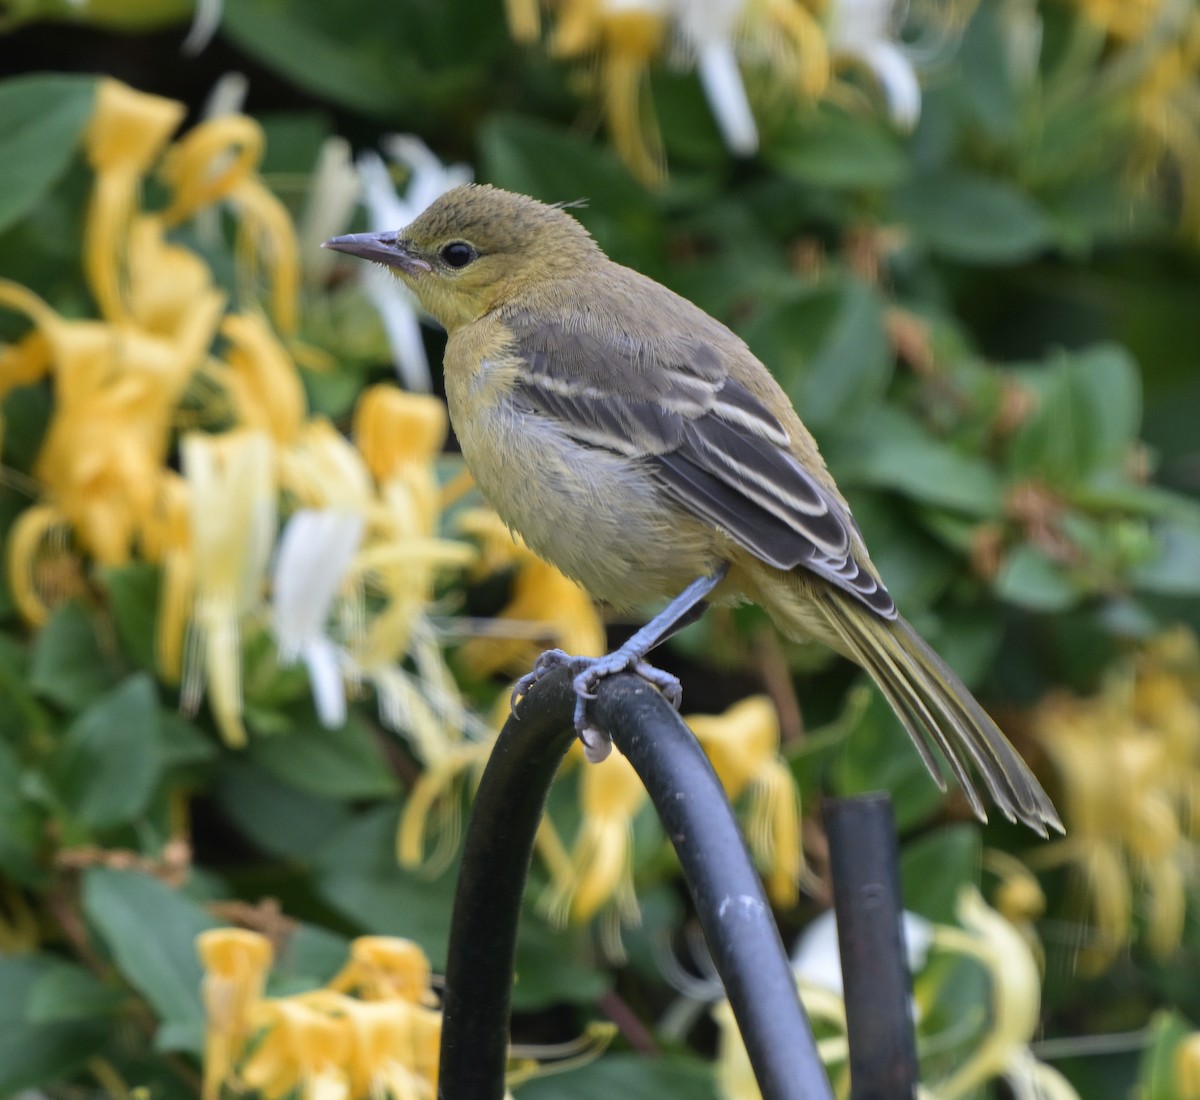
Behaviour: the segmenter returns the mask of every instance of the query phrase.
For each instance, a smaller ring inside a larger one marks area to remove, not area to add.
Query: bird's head
[[[499,305],[576,271],[600,253],[586,230],[560,207],[547,205],[529,197],[485,185],[460,185],[437,199],[408,226],[400,230],[340,236],[325,242],[326,247],[386,265],[414,292],[425,310],[450,331],[479,318]]]

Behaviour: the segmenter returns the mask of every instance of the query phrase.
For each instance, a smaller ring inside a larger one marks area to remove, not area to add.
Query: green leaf
[[[107,1038],[108,1028],[103,1022],[87,1021],[37,1022],[30,1018],[30,1003],[35,991],[43,979],[62,965],[56,959],[35,955],[0,959],[0,1095],[8,1096],[21,1090],[66,1081],[97,1052]]]
[[[292,787],[333,799],[362,799],[387,796],[396,793],[398,786],[376,737],[360,718],[351,713],[342,729],[332,730],[322,727],[314,716],[308,718],[306,725],[292,728],[288,733],[252,738],[246,754],[251,761]]]
[[[615,258],[632,261],[646,252],[641,242],[657,238],[662,229],[654,204],[609,147],[589,141],[572,131],[535,119],[511,115],[498,115],[485,122],[479,137],[480,161],[484,177],[494,184],[550,202],[586,201],[586,205],[570,211]]]
[[[532,1079],[516,1088],[517,1100],[559,1100],[566,1095],[575,1100],[610,1100],[618,1096],[625,1100],[662,1100],[667,1097],[682,1100],[717,1100],[719,1094],[711,1065],[698,1059],[672,1055],[650,1058],[629,1054],[611,1054],[583,1068],[564,1074]]]
[[[351,819],[350,809],[341,803],[296,788],[281,781],[262,769],[241,761],[231,761],[220,770],[215,788],[215,796],[223,812],[261,851],[287,859],[306,860],[332,834]]]
[[[34,1023],[46,1023],[112,1016],[125,1000],[127,995],[107,985],[86,969],[76,964],[61,963],[48,969],[32,988],[27,1008],[28,1019]]]
[[[34,883],[44,874],[37,857],[42,840],[42,823],[40,813],[26,800],[23,788],[23,769],[16,752],[5,742],[0,739],[0,867],[20,883]]]
[[[903,182],[911,172],[910,163],[897,137],[884,123],[865,113],[852,115],[830,107],[822,107],[815,116],[798,120],[798,112],[790,112],[791,123],[778,135],[768,134],[764,143],[763,158],[792,178],[811,185],[835,188],[892,188]]]
[[[838,453],[844,457],[839,465],[841,478],[893,489],[922,503],[958,511],[981,518],[998,518],[1002,512],[1003,488],[1000,478],[985,461],[928,435],[915,421],[893,408],[880,407],[866,416],[837,443]]]
[[[832,778],[835,791],[841,796],[884,791],[891,795],[898,829],[904,830],[927,820],[936,813],[945,796],[930,775],[899,720],[879,691],[864,684],[855,690],[847,704],[855,718],[841,751],[834,759]],[[868,692],[868,702],[864,707],[854,696],[859,692]]]
[[[817,430],[880,400],[891,376],[893,359],[884,330],[882,301],[876,290],[857,279],[846,278],[762,311],[744,331],[745,338],[781,381],[808,426]]]
[[[1037,477],[1067,488],[1103,472],[1119,471],[1136,438],[1141,419],[1141,384],[1136,364],[1125,350],[1113,345],[1101,345],[1081,353],[1060,356],[1047,365],[1016,372],[1038,397],[1037,409],[1014,436],[1010,444],[1009,463],[1014,473]]]
[[[349,942],[345,937],[316,925],[303,923],[287,938],[285,946],[272,968],[271,977],[272,989],[285,982],[297,991],[308,990],[327,983],[345,964],[349,955]]]
[[[1044,551],[1033,545],[1023,545],[1017,547],[1008,555],[995,581],[995,591],[1000,598],[1010,603],[1037,611],[1052,612],[1063,611],[1075,605],[1082,595],[1071,582],[1064,568],[1048,556]]]
[[[377,119],[399,129],[419,123],[434,128],[428,113],[439,108],[463,110],[473,97],[481,99],[492,92],[491,58],[508,44],[500,10],[451,2],[377,5],[373,0],[345,0],[334,6],[318,0],[229,0],[222,9],[222,31],[248,54],[320,98]],[[470,17],[471,33],[461,31]]]
[[[950,170],[917,178],[894,192],[892,216],[906,224],[916,238],[948,258],[973,263],[1014,263],[1032,257],[1051,243],[1051,223],[1044,213],[1027,195],[1010,184],[960,170]]]
[[[148,674],[137,673],[83,711],[68,728],[55,763],[55,779],[64,802],[80,823],[91,828],[104,828],[137,818],[145,809],[161,776],[162,756],[159,735],[159,711],[155,684]]]
[[[38,695],[72,711],[78,711],[92,702],[112,686],[115,679],[100,647],[88,613],[78,602],[71,602],[58,609],[36,636],[31,656],[29,677],[32,690]]]
[[[0,232],[27,214],[64,173],[75,154],[81,134],[91,115],[95,84],[93,77],[38,74],[11,78],[0,84]]]
[[[50,386],[43,384],[16,386],[0,399],[0,411],[4,414],[5,430],[0,451],[6,463],[26,473],[32,470],[54,408]]]
[[[1154,525],[1153,532],[1156,552],[1150,560],[1138,564],[1130,571],[1130,581],[1142,591],[1181,596],[1195,595],[1200,589],[1200,523],[1182,521],[1168,521]]]
[[[979,826],[963,824],[939,829],[905,845],[901,853],[900,868],[905,908],[937,923],[955,924],[958,899],[963,886],[979,884],[982,854],[982,842]]]
[[[84,874],[82,908],[111,952],[123,978],[149,1002],[163,1023],[173,1030],[158,1038],[159,1049],[199,1049],[195,1042],[202,1038],[204,1014],[199,992],[203,973],[196,951],[195,937],[219,923],[186,897],[152,877],[139,872],[92,868]]]
[[[182,767],[209,762],[219,756],[219,750],[214,741],[176,711],[159,710],[159,725],[162,768]]]
[[[397,811],[391,807],[382,807],[361,816],[334,832],[313,856],[313,882],[318,893],[331,906],[365,932],[406,937],[421,944],[436,970],[444,965],[456,874],[452,868],[434,879],[399,868],[396,855]]]
[[[612,977],[600,967],[592,942],[591,932],[587,927],[552,928],[536,915],[526,912],[519,923],[514,982],[512,992],[514,1009],[525,1011],[546,1008],[557,1003],[592,1004],[612,987]]]
[[[125,650],[139,667],[151,672],[156,670],[155,640],[157,629],[160,571],[156,565],[145,563],[135,563],[126,566],[105,568],[101,572],[101,580],[107,591],[118,635]]]

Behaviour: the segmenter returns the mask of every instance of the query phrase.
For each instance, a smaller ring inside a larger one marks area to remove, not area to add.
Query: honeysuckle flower
[[[987,972],[991,986],[991,1023],[982,1041],[956,1070],[930,1087],[939,1100],[954,1100],[972,1094],[981,1084],[1001,1075],[1019,1100],[1079,1100],[1076,1092],[1055,1069],[1035,1059],[1028,1046],[1040,1022],[1040,974],[1031,948],[1019,931],[985,903],[977,891],[968,887],[959,898],[956,914],[963,928],[934,925],[934,949],[953,952],[980,962]]]
[[[859,63],[877,80],[883,92],[892,121],[901,128],[911,129],[919,118],[921,103],[920,86],[912,59],[896,41],[893,27],[895,0],[833,0],[828,17],[828,42],[834,58]]]
[[[588,921],[603,905],[613,902],[620,916],[628,921],[636,920],[638,913],[632,866],[633,819],[648,797],[645,787],[629,762],[618,750],[603,761],[579,771],[581,825],[571,853],[571,877],[552,882],[543,904],[553,918],[565,922],[568,915],[578,922]]]
[[[779,756],[780,734],[778,717],[769,697],[759,695],[738,702],[721,715],[690,715],[684,719],[700,742],[731,800],[746,792],[750,795],[750,821],[747,836],[751,849],[766,870],[768,893],[777,905],[794,904],[803,867],[803,854],[800,837],[800,808],[798,792],[789,770]]]
[[[246,1044],[253,1032],[252,1017],[253,1009],[262,998],[268,973],[273,962],[273,951],[269,939],[257,933],[236,928],[218,928],[201,934],[197,939],[197,951],[205,971],[202,994],[206,1014],[203,1095],[204,1100],[216,1100],[222,1083],[230,1077],[244,1052]]]
[[[307,413],[307,403],[303,386],[291,357],[265,319],[257,312],[226,315],[219,330],[227,342],[223,357],[227,369],[218,376],[229,393],[234,418],[242,427],[267,433],[279,445],[288,446],[297,440]]]
[[[1181,1040],[1175,1049],[1173,1058],[1174,1080],[1179,1100],[1200,1100],[1200,1032],[1193,1032]]]
[[[33,470],[55,508],[72,525],[85,549],[104,564],[125,564],[141,528],[150,522],[158,501],[161,469],[165,461],[173,410],[215,330],[223,300],[216,292],[201,296],[169,340],[127,323],[109,325],[93,321],[66,321],[27,289],[0,279],[0,304],[23,311],[34,321],[48,346],[56,388],[56,406]]]
[[[599,93],[614,146],[636,176],[648,184],[659,185],[665,176],[664,154],[656,120],[646,106],[650,64],[662,51],[671,31],[671,0],[600,0],[596,3],[574,1],[561,4],[559,16],[549,45],[552,53],[570,59],[592,54],[597,55]]]
[[[279,452],[280,486],[304,508],[343,508],[369,515],[376,502],[374,488],[370,475],[357,450],[326,418],[318,417],[305,421],[291,446]]]
[[[471,179],[471,170],[464,165],[445,166],[418,138],[410,135],[391,135],[381,143],[390,158],[409,172],[404,199],[398,195],[385,162],[378,154],[367,152],[358,159],[358,173],[370,228],[375,231],[394,230],[408,224],[439,195]],[[397,372],[408,390],[427,393],[431,387],[430,369],[422,338],[415,299],[391,274],[376,265],[366,265],[360,270],[364,290],[380,315]]]
[[[307,289],[313,290],[325,284],[337,260],[338,253],[321,247],[325,240],[345,232],[360,198],[361,184],[352,159],[350,142],[335,134],[322,143],[308,187],[298,232],[300,254],[303,258],[303,282]]]
[[[351,1100],[350,1068],[354,1038],[343,1016],[332,1011],[330,1001],[339,995],[319,991],[304,997],[260,1001],[254,1012],[254,1023],[263,1036],[243,1065],[238,1076],[242,1083],[268,1100],[277,1100],[296,1092],[304,1100]]]
[[[159,157],[168,140],[185,115],[183,103],[136,91],[111,77],[98,83],[94,111],[84,139],[88,160],[96,175],[89,207],[83,253],[84,269],[102,315],[113,321],[126,317],[120,289],[121,242],[134,209],[140,182]]]
[[[189,497],[194,599],[186,649],[181,705],[186,712],[195,713],[206,686],[210,706],[224,740],[232,746],[245,745],[246,736],[241,717],[241,624],[246,615],[258,607],[263,597],[266,573],[276,528],[276,501],[273,448],[268,437],[258,432],[236,431],[218,437],[189,432],[181,441],[182,466]]]
[[[346,721],[346,701],[343,680],[344,651],[325,633],[335,600],[343,586],[363,533],[364,519],[360,514],[346,511],[301,509],[291,516],[280,539],[273,574],[272,594],[273,628],[277,639],[280,664],[286,665],[301,659],[306,666],[319,719],[327,728],[340,728]]]
[[[698,75],[724,143],[731,152],[743,156],[753,155],[758,149],[758,131],[738,64],[736,49],[736,33],[747,6],[746,0],[691,0],[681,4],[678,11],[678,27],[687,47],[695,52]]]
[[[431,968],[427,956],[415,941],[390,936],[361,936],[352,941],[350,958],[345,966],[328,984],[328,988],[347,994],[352,993],[367,1001],[402,1000],[417,1004],[431,1004],[435,999],[430,989]]]
[[[591,597],[581,588],[516,541],[498,517],[487,509],[470,509],[458,516],[458,529],[483,543],[482,565],[491,570],[516,567],[511,600],[497,617],[498,630],[513,628],[511,637],[489,636],[473,638],[463,646],[458,657],[480,678],[498,672],[514,674],[528,669],[536,657],[549,644],[577,654],[603,654],[606,642],[604,628]]]
[[[993,899],[994,907],[1004,918],[1017,927],[1025,926],[1042,915],[1045,909],[1045,896],[1037,879],[1023,862],[1012,854],[999,849],[986,849],[983,858],[983,867],[997,876],[999,880]]]
[[[1043,700],[1032,713],[1032,727],[1060,774],[1068,831],[1067,836],[1029,854],[1027,861],[1034,867],[1073,866],[1086,884],[1091,911],[1091,932],[1080,961],[1093,972],[1105,969],[1132,934],[1136,894],[1145,897],[1145,943],[1160,958],[1168,955],[1179,945],[1186,908],[1185,868],[1195,861],[1194,814],[1200,777],[1200,652],[1192,635],[1177,630],[1150,642],[1138,656],[1113,668],[1098,696],[1080,699],[1060,693]]]
[[[362,937],[352,942],[350,962],[327,986],[288,997],[266,999],[262,995],[271,960],[270,942],[259,934],[233,929],[218,929],[199,936],[197,945],[205,970],[203,994],[207,1017],[203,1100],[213,1100],[224,1087],[236,1092],[251,1091],[269,1100],[295,1094],[313,1100],[376,1100],[385,1095],[401,1100],[432,1100],[436,1093],[442,1014],[430,1006],[436,999],[429,988],[430,968],[423,951],[410,941],[386,937]]]
[[[182,52],[188,55],[198,55],[211,42],[220,26],[224,0],[196,0],[195,8],[191,26],[180,48]]]
[[[247,258],[246,272],[252,272],[260,266],[270,274],[270,300],[272,319],[286,337],[296,330],[299,277],[298,245],[294,228],[286,208],[256,174],[263,155],[264,137],[260,124],[245,115],[223,115],[196,125],[170,148],[163,159],[159,173],[171,191],[171,201],[162,216],[170,227],[217,203],[228,202],[237,215],[241,256]]]

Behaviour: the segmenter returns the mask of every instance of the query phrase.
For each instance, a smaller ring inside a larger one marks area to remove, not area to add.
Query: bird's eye
[[[440,251],[440,255],[444,262],[451,267],[456,269],[464,267],[476,258],[478,254],[472,246],[463,241],[455,241],[444,246]]]

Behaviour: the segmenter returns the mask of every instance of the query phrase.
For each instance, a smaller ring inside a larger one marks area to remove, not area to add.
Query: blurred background
[[[1042,778],[1068,828],[1047,842],[998,820],[979,826],[958,791],[939,792],[884,703],[846,661],[781,642],[756,608],[713,611],[669,646],[660,663],[682,677],[686,715],[732,797],[764,875],[835,1087],[846,1094],[846,1053],[819,796],[889,789],[898,818],[923,1083],[928,1097],[1200,1098],[1200,500],[1200,6],[1186,0],[252,0],[0,0],[0,1095],[434,1097],[439,990],[461,828],[514,680],[547,645],[596,654],[633,631],[512,540],[465,475],[440,399],[442,336],[388,278],[318,247],[339,232],[399,228],[446,188],[471,179],[566,203],[612,257],[668,284],[735,329],[776,374],[816,436],[903,611],[969,683]],[[521,923],[510,1085],[518,1096],[753,1098],[757,1094],[666,839],[622,759],[587,768],[572,754],[551,796]]]

